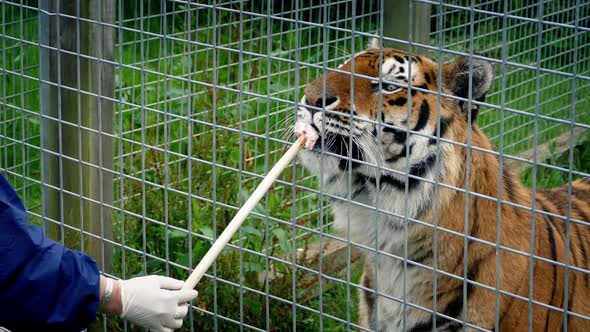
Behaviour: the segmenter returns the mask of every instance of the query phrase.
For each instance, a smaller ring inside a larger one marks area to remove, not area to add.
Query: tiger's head
[[[355,56],[336,70],[330,72],[307,85],[297,113],[298,121],[311,124],[318,132],[321,138],[316,144],[313,152],[305,151],[302,158],[306,167],[319,172],[319,167],[314,160],[321,151],[328,161],[327,168],[344,170],[378,164],[389,169],[402,171],[412,167],[419,167],[434,156],[438,139],[463,142],[468,123],[476,127],[478,106],[467,99],[482,101],[490,87],[493,79],[493,68],[488,62],[473,58],[461,57],[452,62],[440,65],[429,57],[418,55],[409,56],[406,52],[397,50],[372,48]]]

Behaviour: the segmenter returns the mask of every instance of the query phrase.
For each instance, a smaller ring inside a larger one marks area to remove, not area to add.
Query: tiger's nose
[[[317,96],[306,96],[306,101],[307,105],[315,106],[316,107],[320,108],[324,107],[324,101],[321,95]],[[325,104],[325,108],[337,102],[338,98],[336,97],[330,96],[326,96]],[[314,112],[312,111],[312,113],[316,113]]]

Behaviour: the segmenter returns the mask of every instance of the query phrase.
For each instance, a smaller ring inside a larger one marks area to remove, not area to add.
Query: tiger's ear
[[[478,59],[470,59],[466,57],[461,57],[448,64],[444,64],[442,69],[443,77],[443,83],[448,90],[453,94],[459,97],[468,98],[471,89],[471,98],[478,101],[484,101],[486,93],[489,91],[494,77],[492,65],[489,62]],[[472,114],[472,121],[476,121],[479,105],[472,104],[471,110]],[[464,112],[467,113],[467,103],[459,100],[459,104]],[[471,85],[470,82],[470,74],[471,76]]]
[[[367,46],[368,49],[380,49],[382,46],[382,41],[378,34],[378,32],[377,32],[372,36],[374,37],[371,37]]]

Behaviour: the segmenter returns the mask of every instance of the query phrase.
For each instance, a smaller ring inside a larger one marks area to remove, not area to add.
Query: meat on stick
[[[306,123],[302,121],[296,121],[294,131],[296,136],[299,137],[304,136],[306,140],[305,147],[307,150],[311,150],[315,144],[319,136],[315,129],[314,129],[310,123]]]

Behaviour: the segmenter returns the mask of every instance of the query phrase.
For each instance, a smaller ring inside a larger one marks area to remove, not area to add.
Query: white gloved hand
[[[171,278],[153,275],[151,276],[139,277],[121,281],[121,296],[122,310],[121,317],[125,318],[134,323],[157,332],[170,332],[174,329],[180,328],[188,311],[188,302],[197,297],[198,293],[196,290],[181,290],[185,282]]]

